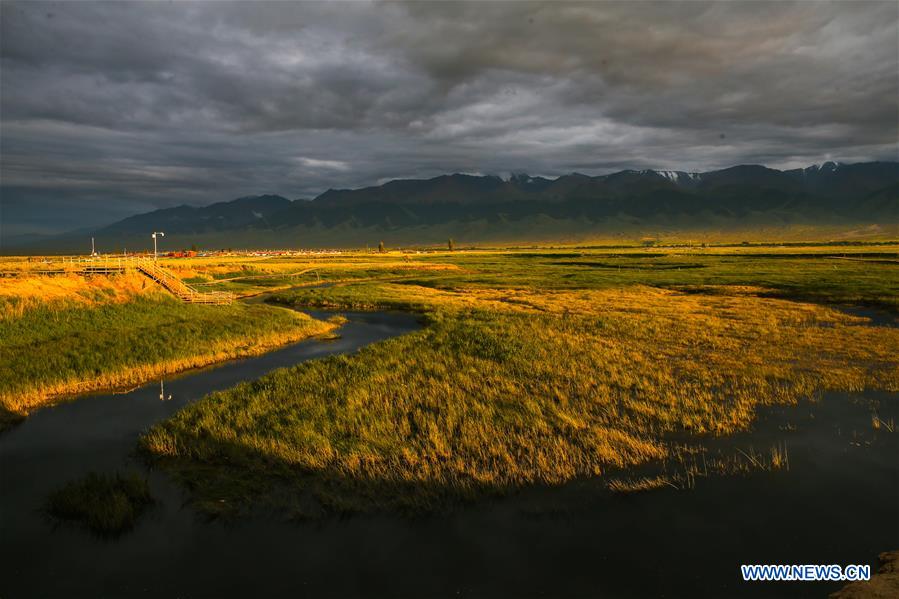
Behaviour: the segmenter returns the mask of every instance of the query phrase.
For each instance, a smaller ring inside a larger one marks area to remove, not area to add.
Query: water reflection
[[[172,400],[172,396],[170,393],[167,397],[165,393],[164,383],[164,379],[160,379],[160,390],[159,399],[162,401],[170,401]]]

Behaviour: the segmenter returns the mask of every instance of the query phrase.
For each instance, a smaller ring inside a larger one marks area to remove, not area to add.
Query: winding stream
[[[148,473],[156,504],[131,533],[114,540],[98,538],[75,526],[53,524],[38,511],[50,490],[91,470],[105,472],[139,466],[132,456],[137,436],[149,426],[208,393],[308,359],[355,350],[370,343],[417,329],[416,317],[403,313],[344,313],[350,318],[336,341],[306,341],[264,355],[185,374],[165,382],[163,402],[157,382],[123,394],[98,394],[38,411],[18,427],[0,437],[0,597],[299,597],[406,596],[410,597],[587,596],[825,596],[841,583],[750,584],[739,581],[740,563],[874,563],[878,552],[899,547],[899,432],[872,428],[872,410],[885,422],[899,423],[899,393],[829,394],[820,402],[764,410],[753,431],[708,443],[731,447],[765,449],[782,442],[789,450],[790,470],[701,479],[691,492],[669,489],[624,496],[610,495],[601,479],[578,481],[561,487],[530,489],[502,500],[488,500],[447,514],[415,518],[386,515],[333,518],[311,523],[286,523],[274,516],[260,516],[230,524],[206,521],[185,505],[185,495],[160,472]]]

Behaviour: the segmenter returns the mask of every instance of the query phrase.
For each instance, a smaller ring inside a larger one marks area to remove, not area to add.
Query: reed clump
[[[650,477],[642,477],[634,479],[623,479],[617,478],[610,481],[607,486],[613,493],[625,494],[636,493],[654,490],[666,487],[680,489],[669,477],[662,475]]]
[[[140,515],[154,503],[147,480],[138,474],[131,472],[123,474],[117,473],[110,475],[92,472],[82,478],[71,481],[49,495],[44,509],[51,517],[63,521],[75,522],[102,536],[117,536],[133,528]]]

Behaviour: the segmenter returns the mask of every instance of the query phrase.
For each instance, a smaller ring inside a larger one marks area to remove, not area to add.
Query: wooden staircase
[[[155,260],[149,259],[138,259],[135,263],[136,269],[159,284],[168,291],[186,303],[207,304],[231,304],[234,300],[234,294],[220,291],[200,292],[157,264]]]

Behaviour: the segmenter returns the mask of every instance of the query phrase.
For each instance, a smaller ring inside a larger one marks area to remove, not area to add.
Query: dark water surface
[[[869,319],[869,326],[888,327],[894,328],[899,326],[899,320],[893,313],[881,308],[861,306],[833,306],[837,309],[851,315]]]
[[[820,402],[764,410],[752,432],[707,442],[717,450],[768,450],[774,443],[787,445],[790,469],[698,479],[694,490],[665,489],[620,497],[607,492],[602,480],[579,481],[559,488],[538,488],[430,517],[360,516],[309,523],[286,523],[275,517],[258,517],[233,524],[205,521],[184,504],[185,496],[160,471],[148,474],[157,503],[131,533],[114,540],[98,538],[75,526],[56,526],[38,511],[50,490],[91,470],[106,471],[140,466],[131,456],[139,432],[209,392],[306,359],[354,350],[366,344],[418,328],[414,316],[386,313],[346,313],[350,318],[339,341],[308,341],[272,353],[189,374],[164,383],[172,401],[160,401],[158,382],[123,395],[97,395],[36,412],[18,427],[0,437],[0,597],[319,597],[323,596],[456,597],[804,596],[821,597],[840,587],[840,583],[742,583],[739,577],[740,563],[875,563],[878,552],[899,547],[899,433],[872,426],[872,412],[887,424],[899,422],[899,393],[829,394]]]

